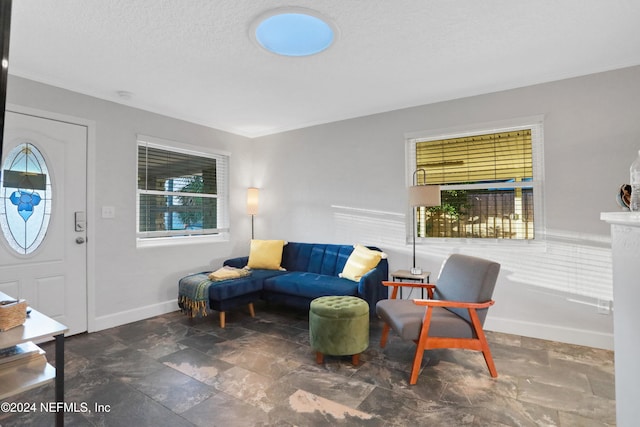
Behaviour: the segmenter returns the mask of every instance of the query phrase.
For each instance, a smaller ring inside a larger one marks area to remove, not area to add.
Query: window
[[[0,177],[0,227],[5,238],[11,248],[17,253],[23,255],[31,254],[38,248],[45,238],[50,220],[53,197],[52,192],[51,178],[44,157],[34,144],[28,142],[20,144],[10,151],[4,163]]]
[[[137,186],[138,222],[138,238],[176,237],[183,236],[220,235],[228,230],[227,199],[227,185],[228,155],[216,153],[205,153],[183,148],[174,143],[141,136],[138,142],[138,182]]]
[[[416,237],[533,240],[540,229],[538,210],[540,192],[539,179],[541,172],[534,159],[540,158],[542,131],[540,124],[522,127],[499,129],[492,131],[409,139],[411,174],[417,169],[426,170],[426,182],[423,174],[419,173],[414,176],[418,184],[439,184],[441,188],[441,207],[416,207]]]

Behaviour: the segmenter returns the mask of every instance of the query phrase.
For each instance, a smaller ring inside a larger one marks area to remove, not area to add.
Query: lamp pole
[[[247,212],[251,217],[251,239],[254,240],[254,218],[258,211],[258,204],[259,190],[256,188],[252,187],[247,189]]]
[[[416,170],[413,175],[413,184],[409,189],[409,201],[411,206],[413,223],[412,227],[413,247],[413,266],[411,269],[411,274],[422,274],[422,269],[416,266],[416,235],[417,231],[416,210],[417,207],[426,207],[439,206],[441,203],[440,185],[426,185],[426,170],[421,168]],[[423,184],[418,184],[417,179],[417,172],[421,172],[423,176]]]

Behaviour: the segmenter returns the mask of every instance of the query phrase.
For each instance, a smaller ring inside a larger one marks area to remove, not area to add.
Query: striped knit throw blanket
[[[248,270],[225,266],[213,272],[203,272],[190,275],[182,278],[179,282],[179,293],[178,302],[181,312],[192,318],[204,316],[207,316],[209,309],[209,286],[216,282],[248,276],[252,273]]]

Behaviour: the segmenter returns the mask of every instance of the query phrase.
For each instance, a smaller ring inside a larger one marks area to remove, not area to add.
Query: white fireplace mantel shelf
[[[600,219],[607,222],[611,224],[615,224],[632,226],[636,226],[640,227],[640,212],[602,212]]]

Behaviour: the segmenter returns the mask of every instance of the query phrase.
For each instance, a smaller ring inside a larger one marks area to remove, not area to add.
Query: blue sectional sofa
[[[388,279],[388,261],[382,258],[377,266],[362,277],[359,282],[339,277],[349,257],[354,249],[353,245],[322,244],[290,242],[284,246],[281,266],[287,271],[265,270],[252,270],[252,275],[246,279],[262,283],[260,297],[265,301],[282,304],[307,310],[312,300],[320,296],[337,295],[350,295],[357,296],[367,301],[370,307],[370,312],[374,312],[377,301],[388,298],[388,290],[381,282]],[[224,265],[241,268],[247,265],[248,256],[225,260]],[[374,247],[368,249],[380,250]]]
[[[249,304],[252,311],[252,303],[259,299],[300,309],[308,310],[312,300],[320,296],[337,295],[349,295],[361,297],[369,304],[371,316],[375,315],[375,308],[377,301],[388,298],[388,290],[381,282],[388,279],[388,263],[386,258],[381,259],[377,266],[364,275],[358,282],[339,276],[354,249],[353,245],[323,244],[290,242],[283,247],[281,267],[285,270],[252,269],[250,276],[235,279],[208,283],[209,308],[221,312],[221,326],[224,325],[224,312],[242,305]],[[227,259],[223,265],[242,269],[248,264],[249,256]],[[209,271],[184,277],[180,281],[206,282]],[[373,246],[368,249],[379,250]]]

